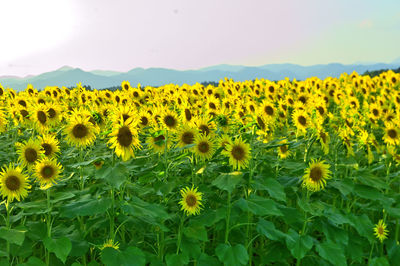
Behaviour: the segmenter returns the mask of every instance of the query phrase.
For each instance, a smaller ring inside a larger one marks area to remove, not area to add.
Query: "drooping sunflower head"
[[[326,162],[324,161],[320,161],[312,160],[308,168],[306,169],[305,174],[302,178],[302,185],[305,187],[309,190],[314,192],[319,191],[325,188],[326,182],[326,180],[330,178],[331,172],[329,169],[329,165],[324,163]]]
[[[400,130],[394,123],[390,122],[387,122],[385,126],[385,133],[383,137],[384,142],[388,144],[389,145],[399,145],[400,143]]]
[[[199,134],[195,137],[194,144],[195,142],[194,152],[197,158],[201,160],[203,160],[210,159],[214,153],[215,147],[214,141],[212,139],[210,135],[200,134]]]
[[[181,210],[183,210],[187,216],[199,214],[201,210],[203,205],[202,202],[202,195],[203,193],[197,191],[197,187],[196,189],[193,185],[192,188],[187,187],[180,190],[180,191],[182,198],[179,202],[181,206]]]
[[[42,148],[44,151],[44,155],[49,158],[55,157],[59,151],[59,142],[57,138],[54,135],[46,134],[42,136],[39,136],[39,138]]]
[[[377,238],[382,242],[383,242],[383,240],[387,238],[388,232],[389,231],[385,228],[387,227],[383,220],[379,220],[378,224],[375,225],[374,229],[374,233]]]
[[[9,166],[4,167],[0,173],[0,192],[3,198],[7,198],[8,201],[11,202],[15,199],[19,200],[26,198],[31,187],[27,175],[22,171],[21,167],[10,164]]]
[[[35,175],[37,180],[40,184],[41,189],[45,189],[50,188],[54,183],[55,185],[56,181],[60,176],[60,174],[63,170],[62,166],[57,162],[55,158],[48,158],[46,157],[41,160],[36,164],[35,169]]]
[[[140,148],[140,144],[137,131],[136,129],[136,125],[130,117],[129,119],[125,121],[121,119],[119,124],[114,124],[112,133],[109,134],[110,138],[109,143],[111,144],[110,148],[113,149],[115,148],[115,153],[125,161],[129,159],[134,156],[134,148]]]
[[[169,147],[171,142],[170,139],[167,139],[165,134],[161,131],[158,131],[154,130],[154,131],[150,133],[147,139],[147,143],[152,150],[158,153],[161,153],[165,151],[166,150],[164,149]]]
[[[250,149],[250,145],[249,144],[244,142],[241,138],[237,138],[237,139],[233,141],[229,144],[226,146],[227,150],[222,153],[229,157],[229,162],[231,166],[232,166],[234,170],[238,170],[243,169],[248,167],[248,164],[251,157]]]
[[[185,146],[193,144],[197,133],[195,129],[187,125],[184,125],[177,131],[176,138],[177,143],[179,147],[185,147]]]
[[[98,128],[93,125],[90,121],[90,117],[78,116],[72,116],[69,120],[67,125],[63,132],[66,136],[66,140],[69,144],[80,148],[84,148],[89,145],[90,145],[95,141]]]
[[[288,158],[291,154],[291,150],[290,152],[288,142],[285,138],[285,140],[280,141],[281,146],[278,147],[278,156],[282,159]]]
[[[100,250],[102,250],[106,248],[112,248],[116,250],[120,249],[119,248],[119,244],[118,242],[114,242],[113,239],[108,239],[100,248]]]
[[[29,139],[29,140],[22,143],[18,143],[16,144],[17,148],[17,152],[19,156],[19,160],[21,161],[23,165],[28,167],[30,169],[34,166],[37,161],[41,159],[44,155],[44,151],[39,140]]]

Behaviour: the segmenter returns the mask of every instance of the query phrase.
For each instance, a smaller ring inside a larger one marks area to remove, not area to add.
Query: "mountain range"
[[[8,76],[0,76],[0,84],[4,87],[12,88],[18,91],[25,89],[28,84],[32,84],[35,88],[39,89],[49,86],[64,86],[69,87],[74,86],[81,81],[83,85],[89,85],[93,88],[99,89],[112,87],[120,85],[122,81],[127,80],[135,87],[138,82],[143,85],[158,86],[171,83],[180,85],[185,84],[193,84],[197,82],[213,81],[216,82],[226,77],[231,78],[236,81],[252,80],[256,78],[265,78],[271,80],[280,80],[287,77],[291,79],[303,80],[309,77],[317,77],[323,79],[329,76],[335,77],[339,77],[342,72],[350,73],[355,71],[361,74],[368,70],[369,71],[384,69],[394,69],[400,67],[400,58],[399,58],[390,63],[361,63],[346,65],[336,63],[307,66],[303,66],[294,64],[270,64],[259,66],[220,65],[203,68],[196,70],[183,70],[185,71],[161,68],[135,68],[127,72],[106,71],[102,70],[86,71],[79,68],[74,68],[67,66],[61,68],[54,71],[48,72],[35,76],[20,77]]]

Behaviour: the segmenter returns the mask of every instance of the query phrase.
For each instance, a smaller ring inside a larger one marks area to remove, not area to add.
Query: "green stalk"
[[[9,231],[11,229],[10,218],[10,213],[11,211],[9,207],[9,203],[8,198],[6,202],[7,203],[5,203],[7,215],[6,220],[6,227]],[[7,249],[7,258],[10,264],[11,264],[10,248],[10,244],[8,240],[6,241]]]
[[[46,191],[47,205],[47,216],[46,220],[47,232],[47,236],[50,240],[51,236],[51,232],[52,228],[51,221],[51,200],[50,193],[50,189],[49,187]],[[50,265],[50,252],[46,249],[45,248],[46,260],[46,265]]]
[[[109,214],[110,220],[110,239],[115,240],[114,227],[114,209],[115,203],[114,194],[114,190],[115,189],[111,188],[111,203],[110,216]]]
[[[177,247],[176,254],[179,254],[180,246],[181,246],[182,234],[182,230],[184,222],[184,214],[182,214],[179,228],[178,230],[178,234]]]
[[[225,243],[226,245],[229,241],[228,242],[229,234],[229,230],[230,232],[229,228],[230,220],[231,204],[231,194],[229,191],[228,194],[227,203],[228,207],[226,221],[225,239]]]

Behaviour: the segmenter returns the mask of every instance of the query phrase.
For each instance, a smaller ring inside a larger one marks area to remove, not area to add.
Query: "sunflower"
[[[154,130],[155,131],[151,132],[147,139],[147,142],[148,144],[155,152],[160,153],[164,152],[166,147],[168,148],[170,145],[170,139],[167,140],[165,135],[161,132],[158,132]]]
[[[118,124],[114,124],[112,133],[109,134],[110,139],[109,142],[111,144],[110,148],[113,149],[115,148],[115,152],[117,156],[122,158],[123,161],[126,161],[132,157],[134,157],[134,149],[140,147],[140,143],[138,138],[138,134],[136,129],[136,125],[131,118],[126,120],[120,119],[120,122]]]
[[[227,151],[227,149],[228,145],[232,144],[232,141],[228,134],[221,134],[223,135],[219,136],[217,140],[218,146],[219,147],[226,151]]]
[[[118,242],[114,242],[113,239],[110,239],[106,241],[100,248],[100,250],[102,250],[106,248],[112,248],[116,250],[120,249],[119,248],[119,244]]]
[[[186,146],[194,143],[194,140],[197,133],[196,130],[191,127],[187,125],[184,125],[178,130],[176,135],[176,139],[178,146],[183,148],[184,147]]]
[[[161,121],[164,126],[169,130],[173,130],[173,131],[177,129],[179,125],[179,122],[178,117],[176,113],[168,109],[161,113]]]
[[[76,116],[76,115],[71,117],[65,129],[64,128],[64,133],[66,136],[66,140],[70,145],[74,145],[81,148],[85,148],[86,146],[90,145],[94,142],[96,138],[97,128],[89,120],[91,119],[88,117],[80,116]]]
[[[212,133],[215,127],[215,123],[210,121],[209,120],[208,118],[204,117],[197,117],[193,119],[194,123],[194,124],[197,128],[199,132],[199,133],[204,134],[208,136],[211,132]]]
[[[383,241],[383,240],[387,238],[388,232],[389,231],[385,228],[387,227],[383,220],[379,220],[378,224],[376,224],[374,228],[375,235],[382,243]]]
[[[329,169],[329,165],[328,165],[324,163],[326,161],[318,161],[312,160],[312,161],[307,169],[306,168],[305,174],[302,178],[302,185],[308,189],[309,190],[314,192],[322,190],[325,187],[326,183],[326,179],[330,178],[331,171]]]
[[[293,112],[292,117],[293,121],[297,128],[297,130],[303,132],[301,133],[305,133],[310,123],[310,120],[308,114],[303,110],[297,109]]]
[[[6,118],[2,110],[0,110],[0,133],[5,132],[6,130],[7,123],[8,123]]]
[[[238,170],[243,169],[248,167],[248,163],[250,158],[251,158],[250,149],[250,145],[244,142],[243,142],[241,138],[236,139],[226,146],[226,151],[221,152],[228,157],[229,157],[229,162],[232,167],[233,165],[233,169]]]
[[[179,203],[182,207],[181,206],[181,210],[183,210],[187,216],[199,214],[201,210],[203,205],[201,201],[202,201],[202,192],[198,192],[197,189],[192,186],[192,188],[187,187],[180,190],[180,191],[182,198],[179,202]]]
[[[150,127],[151,126],[153,121],[151,115],[147,112],[149,111],[145,110],[143,108],[139,111],[138,118],[138,126],[139,128],[143,128]]]
[[[287,140],[286,139],[281,141],[278,143],[282,145],[280,146],[279,146],[277,150],[278,150],[278,156],[282,159],[288,158],[291,154],[291,150],[290,152],[289,147]]]
[[[385,133],[383,137],[384,142],[388,144],[389,145],[399,145],[400,143],[400,130],[394,123],[390,122],[387,122],[385,126]]]
[[[36,162],[44,156],[44,152],[41,145],[39,140],[29,139],[29,140],[22,143],[18,143],[16,144],[17,148],[17,152],[19,155],[19,159],[22,163],[23,165],[28,167],[30,169],[34,166]]]
[[[7,197],[7,201],[11,202],[15,199],[19,200],[26,198],[31,187],[28,181],[29,181],[28,177],[26,176],[21,167],[10,164],[9,166],[4,167],[0,173],[0,192],[3,198]]]
[[[35,167],[35,175],[37,180],[39,181],[41,189],[46,189],[51,187],[59,177],[59,176],[63,169],[61,165],[57,162],[55,158],[47,158],[47,157],[37,162],[37,163]]]
[[[59,151],[59,142],[57,138],[53,135],[46,134],[42,136],[39,136],[39,139],[42,147],[44,151],[44,155],[49,158],[55,157]]]
[[[322,147],[323,152],[327,155],[329,153],[329,149],[330,137],[329,133],[324,130],[324,129],[321,128],[318,130],[317,137],[319,140]]]
[[[39,131],[37,132],[43,133],[47,132],[49,127],[49,121],[47,113],[48,109],[48,108],[46,105],[42,104],[37,104],[33,109],[33,120],[35,121],[36,129]]]
[[[204,160],[206,159],[210,159],[212,156],[214,152],[215,146],[214,142],[212,141],[210,135],[200,134],[198,134],[195,138],[194,144],[195,142],[194,152],[198,159]]]

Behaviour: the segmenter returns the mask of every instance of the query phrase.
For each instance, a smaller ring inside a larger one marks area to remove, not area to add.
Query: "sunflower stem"
[[[184,214],[182,214],[182,216],[180,218],[180,225],[178,231],[177,247],[176,254],[179,254],[179,252],[181,244],[182,234],[182,230],[184,222]]]
[[[46,220],[47,232],[47,236],[50,240],[51,236],[51,212],[50,189],[49,187],[46,191],[47,209],[47,216]],[[46,249],[45,248],[46,252],[46,265],[50,265],[50,252]]]
[[[7,203],[5,203],[7,215],[6,220],[6,227],[9,231],[11,229],[10,218],[10,213],[11,211],[9,207],[9,203],[8,198],[6,202]],[[9,262],[11,263],[10,248],[10,244],[8,240],[6,241],[7,253],[7,257]]]
[[[228,192],[227,203],[227,208],[228,206],[227,213],[226,222],[225,239],[225,243],[226,245],[229,241],[228,242],[229,236],[229,230],[230,232],[229,228],[230,220],[231,204],[231,194],[232,193]]]
[[[375,242],[375,240],[372,244],[369,256],[368,262],[371,262],[372,254],[374,248]]]

